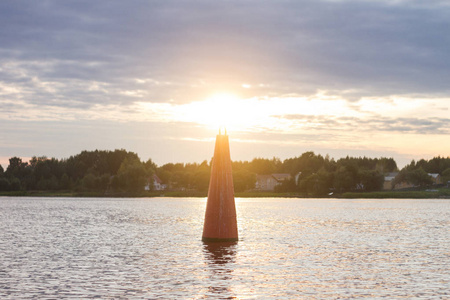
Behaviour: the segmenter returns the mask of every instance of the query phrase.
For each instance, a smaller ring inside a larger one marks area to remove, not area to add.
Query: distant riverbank
[[[332,198],[355,199],[388,199],[393,198],[404,199],[408,198],[419,199],[427,199],[446,198],[450,199],[450,188],[433,189],[410,191],[389,191],[367,192],[350,192],[339,194],[328,195],[325,197],[320,197],[298,193],[253,192],[241,192],[235,193],[235,197],[244,198]],[[150,192],[146,191],[141,193],[118,193],[108,194],[97,192],[53,191],[13,191],[11,192],[0,192],[0,196],[35,197],[123,197],[134,197],[138,198],[149,197],[207,197],[207,192],[189,191],[156,191]]]

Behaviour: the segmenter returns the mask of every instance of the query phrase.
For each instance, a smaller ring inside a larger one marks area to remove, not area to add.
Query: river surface
[[[362,299],[400,298],[431,299],[450,299],[450,200],[360,200],[260,198],[236,199],[240,242],[233,244],[204,244],[201,240],[206,198],[93,199],[73,198],[18,198],[0,197],[0,299],[84,299],[89,298],[112,299]]]

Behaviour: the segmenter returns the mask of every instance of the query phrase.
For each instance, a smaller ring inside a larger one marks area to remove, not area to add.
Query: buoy
[[[238,240],[238,234],[232,172],[228,134],[222,134],[219,130],[219,135],[216,136],[214,155],[212,163],[209,188],[205,216],[202,240],[205,242],[230,242]]]

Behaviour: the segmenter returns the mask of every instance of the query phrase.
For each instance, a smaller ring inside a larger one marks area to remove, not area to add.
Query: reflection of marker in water
[[[215,148],[212,163],[210,180],[203,232],[202,240],[207,242],[216,241],[238,241],[238,235],[235,202],[234,197],[234,193],[231,164],[228,135],[226,133],[222,135],[220,131],[216,138]]]

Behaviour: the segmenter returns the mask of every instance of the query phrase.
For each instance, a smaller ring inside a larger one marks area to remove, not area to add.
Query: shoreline
[[[436,190],[398,191],[357,192],[348,192],[340,194],[322,196],[312,195],[307,195],[299,193],[286,193],[264,192],[241,192],[235,193],[235,197],[240,198],[285,198],[318,199],[322,198],[341,199],[450,199],[450,188],[441,188]],[[187,191],[178,191],[129,193],[125,192],[115,193],[108,193],[92,191],[79,192],[73,191],[13,191],[9,192],[0,192],[0,197],[56,197],[79,198],[148,198],[162,197],[169,198],[193,198],[191,197],[203,198],[207,198],[207,192]]]

